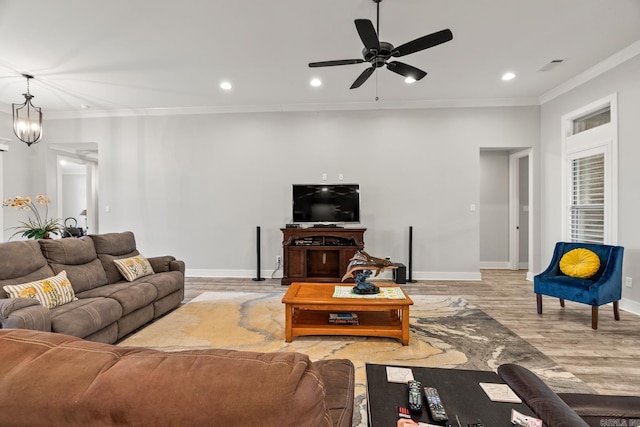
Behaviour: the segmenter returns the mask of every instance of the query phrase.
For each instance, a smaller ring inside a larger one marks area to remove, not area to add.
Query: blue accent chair
[[[611,246],[607,245],[572,242],[557,242],[555,248],[553,257],[547,269],[534,277],[534,290],[537,300],[537,308],[538,314],[542,314],[542,295],[546,295],[559,298],[561,307],[564,307],[564,300],[572,301],[592,305],[592,328],[597,330],[598,318],[598,306],[613,302],[614,319],[619,321],[619,302],[622,290],[622,265],[624,248],[620,246]],[[594,276],[588,279],[581,279],[568,276],[561,272],[559,265],[560,260],[565,253],[576,248],[586,248],[596,253],[600,259],[600,267]]]

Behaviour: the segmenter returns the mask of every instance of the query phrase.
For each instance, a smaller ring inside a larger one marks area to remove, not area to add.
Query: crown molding
[[[215,106],[172,108],[154,108],[132,109],[101,110],[65,111],[49,111],[46,116],[46,120],[86,118],[123,117],[191,115],[214,114],[294,112],[339,111],[384,110],[409,109],[462,108],[495,107],[530,106],[539,106],[537,97],[522,98],[463,99],[386,102],[382,101],[361,103],[295,104],[281,104],[234,106]]]
[[[640,54],[640,39],[634,43],[611,56],[590,68],[582,72],[564,83],[549,91],[539,97],[539,104],[542,105],[564,94],[610,70],[618,66]]]

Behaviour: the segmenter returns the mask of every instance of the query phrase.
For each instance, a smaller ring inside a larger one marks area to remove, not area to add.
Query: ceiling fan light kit
[[[364,70],[351,85],[350,89],[358,88],[367,80],[376,69],[386,65],[387,69],[408,79],[420,80],[428,74],[424,71],[399,61],[390,61],[391,58],[400,57],[424,50],[452,40],[453,34],[448,28],[416,39],[396,47],[391,43],[379,40],[379,3],[383,0],[371,0],[376,3],[378,31],[369,19],[356,19],[355,24],[357,31],[364,46],[362,53],[363,58],[314,62],[308,64],[310,68],[368,63],[370,67]]]

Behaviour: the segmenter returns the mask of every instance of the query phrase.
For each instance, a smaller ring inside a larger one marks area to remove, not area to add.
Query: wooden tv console
[[[283,277],[281,281],[281,285],[289,285],[293,282],[335,283],[340,281],[345,273],[350,260],[356,251],[364,249],[363,236],[366,228],[344,228],[310,227],[308,228],[282,228],[283,238]]]

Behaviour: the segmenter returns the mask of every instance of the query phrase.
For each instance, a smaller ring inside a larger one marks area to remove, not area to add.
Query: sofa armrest
[[[588,420],[589,424],[593,425],[590,419],[597,418],[597,425],[608,425],[604,423],[600,423],[601,420],[618,419],[633,419],[640,422],[640,396],[601,395],[593,394],[569,393],[558,393],[558,396],[583,418]]]
[[[172,256],[160,256],[156,257],[147,258],[154,272],[156,273],[172,271],[181,271],[184,275],[185,269],[185,265],[184,261],[178,260]]]
[[[313,367],[320,373],[326,391],[325,400],[331,416],[334,427],[351,427],[352,423],[354,404],[354,391],[355,383],[353,363],[347,359],[329,359],[312,362]]]
[[[538,377],[532,372],[526,368],[515,364],[504,364],[498,367],[498,374],[502,379],[546,425],[557,427],[588,427],[587,423],[566,403],[554,392]]]
[[[0,318],[5,319],[9,317],[9,315],[15,311],[29,306],[40,305],[39,301],[35,299],[31,298],[2,298],[0,301]]]
[[[0,298],[0,328],[7,329],[11,328],[22,329],[30,329],[51,332],[51,317],[49,309],[41,305],[37,300],[29,298]]]

